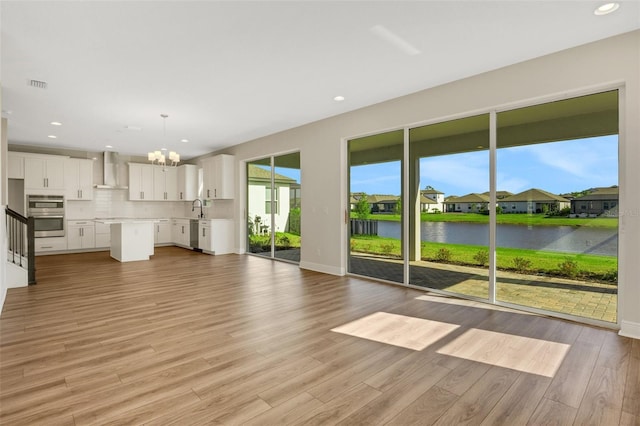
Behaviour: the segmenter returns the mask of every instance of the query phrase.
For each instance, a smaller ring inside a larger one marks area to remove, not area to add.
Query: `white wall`
[[[639,127],[640,105],[640,31],[635,31],[472,77],[306,125],[229,148],[225,152],[236,155],[238,162],[300,149],[302,181],[302,233],[304,241],[301,254],[301,267],[339,274],[345,273],[346,231],[344,216],[347,207],[345,160],[345,138],[391,129],[414,123],[441,120],[455,116],[525,105],[525,101],[538,102],[582,94],[616,85],[624,86],[621,99],[620,178],[620,296],[620,315],[622,319],[622,333],[640,336],[640,286],[635,283],[640,275],[640,263],[636,259],[640,248],[640,193],[638,186],[640,171],[635,165],[640,161],[640,131]],[[246,178],[242,176],[243,167],[238,167],[236,218],[243,218]],[[242,247],[243,229],[237,227],[237,247]]]

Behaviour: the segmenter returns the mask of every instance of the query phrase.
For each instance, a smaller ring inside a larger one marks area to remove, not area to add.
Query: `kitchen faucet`
[[[203,207],[203,205],[202,200],[198,199],[195,199],[192,203],[192,212],[195,211],[195,205],[196,201],[199,202],[200,211],[199,218],[204,218]]]

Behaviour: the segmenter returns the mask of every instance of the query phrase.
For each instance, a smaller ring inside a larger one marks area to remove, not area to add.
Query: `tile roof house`
[[[420,191],[420,208],[422,212],[444,211],[444,193],[428,185],[425,189]]]
[[[618,217],[618,211],[619,189],[616,185],[611,187],[602,187],[594,188],[587,194],[571,200],[571,215],[575,215],[582,216],[586,215],[591,216],[598,216],[602,215],[614,217]]]
[[[489,201],[489,196],[484,194],[475,193],[471,193],[466,195],[458,197],[449,197],[446,202],[446,212],[452,212],[477,213],[488,209]]]
[[[535,188],[531,188],[522,192],[507,197],[499,201],[498,204],[502,209],[503,213],[541,213],[549,211],[558,211],[570,206],[570,201],[565,198],[559,196],[543,190]]]

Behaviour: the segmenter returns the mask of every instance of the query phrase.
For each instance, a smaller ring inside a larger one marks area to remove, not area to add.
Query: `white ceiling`
[[[107,144],[123,154],[140,155],[165,147],[179,152],[184,159],[472,75],[640,28],[640,1],[622,1],[618,12],[598,17],[592,12],[603,1],[475,1],[341,1],[228,2],[212,1],[43,1],[1,1],[0,8],[2,29],[1,70],[3,117],[8,118],[8,135],[10,144],[48,146],[102,152]],[[48,82],[47,90],[29,87],[27,81],[32,79]],[[347,98],[342,103],[332,100],[337,94]],[[168,114],[165,133],[161,114]],[[64,123],[59,128],[49,124],[51,120]],[[130,125],[143,130],[127,130]]]

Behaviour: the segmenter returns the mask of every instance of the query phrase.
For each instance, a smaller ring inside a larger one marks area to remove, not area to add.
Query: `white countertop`
[[[94,219],[94,222],[106,224],[123,223],[156,223],[161,221],[161,219],[154,219],[134,218],[114,218],[110,219]]]

